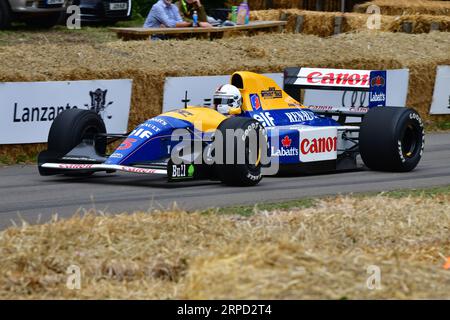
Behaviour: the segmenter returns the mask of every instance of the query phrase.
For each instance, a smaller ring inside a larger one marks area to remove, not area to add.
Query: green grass
[[[308,208],[314,206],[315,198],[303,198],[305,199],[294,200],[282,202],[264,203],[257,204],[249,206],[235,206],[212,209],[205,210],[203,213],[208,214],[212,213],[225,214],[237,214],[245,216],[249,216],[253,214],[258,211],[266,211],[281,210],[285,210],[293,208]]]
[[[72,30],[63,25],[59,25],[49,29],[34,29],[22,24],[15,24],[8,30],[0,30],[0,46],[7,46],[23,44],[36,44],[36,45],[52,43],[90,43],[95,44],[109,42],[118,40],[114,32],[109,30],[110,27],[140,27],[144,24],[144,19],[141,18],[133,20],[119,22],[114,25],[98,24],[100,25],[82,25],[80,30]]]
[[[435,121],[434,123],[426,125],[426,131],[432,133],[430,132],[443,131],[450,131],[450,120],[443,120],[439,121]]]
[[[271,202],[263,203],[247,206],[233,206],[214,209],[209,209],[202,212],[206,214],[214,213],[223,214],[236,214],[244,216],[249,216],[259,211],[287,210],[297,208],[312,208],[318,199],[330,198],[335,196],[322,196],[320,197],[312,197],[280,202]],[[376,192],[352,194],[352,196],[361,198],[371,196],[376,196],[381,195],[393,198],[402,198],[411,196],[414,197],[434,197],[441,194],[450,194],[450,184],[449,186],[424,188],[422,189],[403,189],[384,192]]]

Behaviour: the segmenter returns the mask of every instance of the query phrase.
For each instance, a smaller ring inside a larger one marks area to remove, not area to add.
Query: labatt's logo
[[[301,132],[300,151],[300,161],[305,162],[322,161],[336,159],[337,157],[337,128],[326,128],[328,129],[309,130]]]
[[[292,147],[291,148],[292,140],[288,135],[285,135],[281,140],[282,147],[280,149],[276,149],[272,146],[271,150],[272,156],[284,157],[289,156],[298,156],[299,152],[298,148]]]

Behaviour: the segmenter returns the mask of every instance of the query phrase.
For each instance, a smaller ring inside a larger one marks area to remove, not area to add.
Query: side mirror
[[[239,108],[230,108],[229,110],[229,114],[232,115],[238,115],[242,113],[241,108],[237,107]]]

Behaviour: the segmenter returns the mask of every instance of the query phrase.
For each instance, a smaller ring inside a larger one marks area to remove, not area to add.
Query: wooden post
[[[439,31],[440,29],[440,23],[438,22],[432,22],[430,28],[430,32],[433,31]]]
[[[334,35],[342,33],[342,30],[343,16],[335,16]]]
[[[346,0],[341,0],[341,12],[344,13],[346,8]]]
[[[412,33],[413,29],[413,25],[412,22],[403,22],[402,25],[402,31],[406,33]]]
[[[283,21],[287,21],[287,13],[283,12],[280,15],[280,20]],[[278,32],[281,33],[282,33],[283,29],[284,31],[284,26],[279,26],[278,28]]]
[[[295,26],[294,33],[302,33],[304,20],[304,16],[302,15],[298,15],[296,18],[296,22]]]
[[[273,0],[265,0],[264,3],[265,10],[266,9],[272,9],[273,7]]]

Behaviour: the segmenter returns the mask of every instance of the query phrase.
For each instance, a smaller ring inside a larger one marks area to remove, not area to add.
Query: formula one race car
[[[237,72],[232,75],[230,84],[219,88],[214,100],[215,107],[190,107],[161,114],[144,122],[127,135],[106,133],[104,121],[95,113],[87,110],[72,109],[62,112],[52,124],[48,139],[48,150],[41,152],[38,158],[39,171],[41,175],[61,174],[79,176],[89,175],[99,171],[112,172],[121,171],[145,174],[166,174],[170,182],[197,179],[219,180],[228,185],[249,186],[258,184],[264,175],[328,172],[358,168],[357,159],[358,154],[368,169],[383,171],[402,172],[413,170],[421,159],[424,146],[424,130],[422,120],[417,112],[408,108],[382,106],[385,102],[381,88],[386,85],[386,74],[382,71],[363,71],[297,68],[287,68],[285,72],[285,85],[283,90],[270,78],[250,72]],[[304,106],[294,98],[303,87],[311,84],[317,89],[325,88],[368,91],[370,99],[368,110],[348,111],[331,110],[316,111]],[[106,155],[107,145],[122,138],[122,143],[110,154]],[[359,117],[360,121],[356,123],[348,123],[348,117]]]

